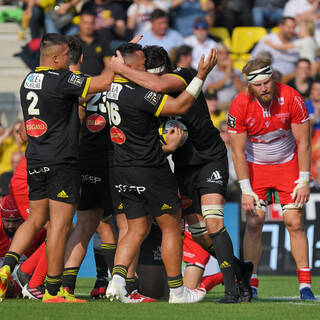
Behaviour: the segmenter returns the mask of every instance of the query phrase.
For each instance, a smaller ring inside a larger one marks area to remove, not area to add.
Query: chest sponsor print
[[[113,126],[110,130],[110,135],[111,141],[112,141],[117,144],[122,144],[126,141],[126,137],[122,130]]]
[[[106,121],[104,117],[96,113],[89,116],[86,121],[86,125],[89,131],[93,133],[96,133],[100,131],[105,127],[106,123]]]
[[[30,119],[27,121],[26,122],[26,130],[28,135],[32,137],[36,137],[36,138],[41,136],[46,132],[48,128],[47,124],[43,121],[39,119],[34,117],[35,118]]]

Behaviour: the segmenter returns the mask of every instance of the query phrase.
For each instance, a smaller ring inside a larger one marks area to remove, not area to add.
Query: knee
[[[253,217],[248,218],[247,216],[246,227],[246,228],[249,232],[253,233],[257,232],[261,232],[262,229],[264,224],[264,220],[261,219],[257,217]]]
[[[297,218],[294,218],[287,221],[286,222],[286,226],[289,232],[289,233],[302,232],[304,231],[304,228],[301,219]]]

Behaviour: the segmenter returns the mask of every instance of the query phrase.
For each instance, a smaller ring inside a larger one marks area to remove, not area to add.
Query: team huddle
[[[28,74],[21,86],[20,93],[28,145],[26,152],[26,181],[28,186],[29,212],[28,217],[15,233],[0,270],[0,300],[5,298],[11,276],[21,282],[26,295],[41,299],[45,303],[85,303],[74,295],[77,275],[89,242],[95,232],[94,243],[97,268],[97,280],[91,296],[96,297],[106,296],[110,301],[117,300],[126,303],[150,302],[157,298],[167,296],[169,303],[195,303],[204,299],[208,287],[200,285],[204,267],[210,256],[217,259],[222,273],[214,278],[214,284],[224,282],[225,294],[217,303],[250,302],[254,293],[252,284],[259,260],[259,230],[253,233],[249,223],[263,225],[266,205],[270,202],[270,192],[283,206],[285,221],[291,237],[292,252],[297,264],[301,299],[313,299],[306,238],[303,229],[301,211],[309,196],[310,147],[308,113],[298,93],[286,86],[274,83],[269,61],[258,59],[249,62],[244,69],[248,82],[248,92],[240,94],[231,105],[228,120],[235,166],[242,192],[242,205],[247,217],[245,262],[234,256],[232,241],[224,224],[224,207],[229,175],[227,151],[218,129],[213,126],[202,90],[203,81],[218,61],[216,53],[212,49],[207,57],[202,56],[196,73],[188,69],[180,68],[173,70],[167,52],[159,46],[143,46],[135,42],[120,45],[111,61],[111,69],[93,78],[79,72],[82,56],[81,44],[74,37],[48,33],[41,39],[40,66]],[[27,261],[37,254],[36,265],[47,264],[41,278],[46,280],[44,290],[33,290],[29,281],[20,281],[27,267],[17,264],[39,232],[46,232],[46,239]],[[161,123],[170,116],[183,124],[170,128],[166,134],[166,143],[161,143],[158,131]],[[189,228],[182,243],[182,217]],[[187,260],[187,240],[195,258]],[[152,298],[142,296],[137,290],[137,275],[143,292]],[[183,279],[181,268],[182,258],[188,265]],[[174,172],[170,168],[167,158],[172,153]],[[77,209],[77,224],[72,228],[72,219]],[[147,285],[156,279],[158,283],[151,289]],[[288,174],[283,180],[280,173],[285,169]],[[107,282],[108,268],[113,277]],[[188,137],[184,144],[185,131],[187,127]],[[118,232],[113,228],[112,217],[116,224]],[[153,253],[161,246],[158,257]],[[249,235],[255,237],[255,245]]]

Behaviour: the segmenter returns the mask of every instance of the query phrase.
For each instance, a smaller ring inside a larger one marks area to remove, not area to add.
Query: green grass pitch
[[[236,305],[219,305],[214,302],[223,295],[224,287],[220,285],[209,292],[203,302],[195,304],[170,305],[166,302],[161,302],[138,304],[124,304],[117,302],[109,302],[105,300],[90,300],[85,304],[42,304],[41,302],[18,299],[8,299],[0,303],[0,320],[49,320],[54,319],[65,320],[89,320],[102,319],[107,320],[119,319],[123,320],[138,319],[160,319],[173,320],[177,319],[208,320],[229,320],[245,319],[249,320],[256,319],[261,320],[270,319],[293,320],[297,319],[310,320],[320,320],[320,277],[313,277],[313,290],[319,300],[314,302],[298,300],[298,286],[296,276],[261,276],[259,293],[260,299],[251,303],[243,303]],[[77,292],[79,296],[87,298],[95,279],[83,278],[77,281]]]

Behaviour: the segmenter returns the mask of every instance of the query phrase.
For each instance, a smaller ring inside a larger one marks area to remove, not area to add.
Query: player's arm
[[[144,71],[135,70],[126,65],[121,62],[121,54],[117,51],[117,57],[111,57],[111,68],[116,74],[120,74],[131,81],[136,83],[141,86],[155,92],[173,92],[181,90],[185,88],[185,84],[183,80],[171,74],[167,74],[159,75]]]
[[[249,171],[245,153],[246,146],[247,140],[247,135],[246,131],[241,133],[230,133],[230,139],[232,151],[232,156],[234,165],[240,185],[242,191],[242,195],[241,200],[243,211],[252,215],[255,215],[255,199],[258,204],[259,199],[252,190],[250,183],[249,176]]]
[[[299,178],[298,183],[293,193],[293,200],[298,204],[302,204],[306,203],[309,199],[310,192],[309,181],[309,176],[311,165],[312,154],[310,136],[310,121],[306,121],[302,123],[292,123],[291,126],[292,132],[296,141],[297,145],[297,149],[299,169]]]
[[[201,93],[203,82],[208,74],[216,64],[217,58],[217,54],[216,50],[211,49],[206,61],[203,54],[201,58],[198,67],[198,72],[197,74],[186,88],[176,99],[166,95],[163,101],[158,110],[156,115],[167,116],[176,115],[180,115],[186,113],[200,93]]]
[[[104,69],[101,75],[89,78],[90,79],[89,81],[87,93],[96,93],[105,91],[109,90],[114,77],[114,73],[108,68],[108,70]]]

